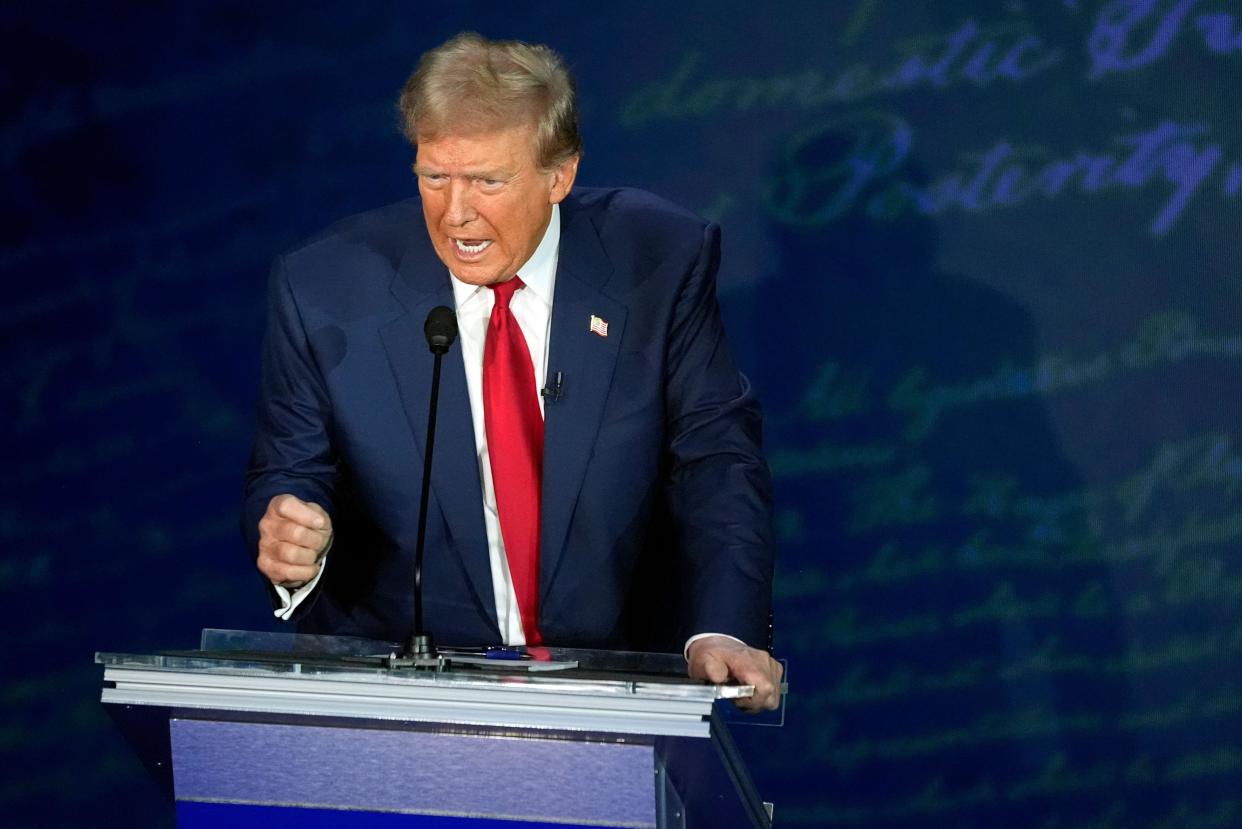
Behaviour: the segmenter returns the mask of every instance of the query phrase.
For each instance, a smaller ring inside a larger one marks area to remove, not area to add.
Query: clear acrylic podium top
[[[392,643],[353,638],[284,633],[205,629],[198,649],[151,654],[97,653],[96,660],[105,669],[104,703],[322,716],[615,732],[705,736],[715,700],[743,698],[754,692],[751,686],[712,685],[688,678],[682,655],[553,648],[528,649],[535,658],[491,659],[482,651],[446,649],[448,663],[438,669],[387,667],[382,660],[399,647]]]

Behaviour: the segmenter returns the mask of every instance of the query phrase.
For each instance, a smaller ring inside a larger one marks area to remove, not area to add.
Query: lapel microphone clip
[[[563,387],[563,373],[557,370],[553,383],[544,387],[540,391],[541,396],[546,399],[550,398],[552,402],[558,402],[564,396]]]

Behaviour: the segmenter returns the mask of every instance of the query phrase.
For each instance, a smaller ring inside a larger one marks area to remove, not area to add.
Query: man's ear
[[[553,182],[549,199],[550,203],[555,204],[560,203],[568,194],[572,188],[577,172],[580,156],[575,155],[553,169]]]

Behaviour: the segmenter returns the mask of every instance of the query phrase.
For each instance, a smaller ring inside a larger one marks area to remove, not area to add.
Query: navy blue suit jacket
[[[727,633],[760,647],[767,642],[773,559],[770,474],[761,455],[759,410],[727,347],[715,294],[719,229],[643,191],[579,189],[560,205],[562,228],[550,336],[548,376],[563,375],[563,398],[545,401],[544,495],[541,534],[541,626],[547,644],[679,650],[687,634],[707,631]],[[333,517],[335,541],[316,591],[294,614],[301,631],[401,640],[410,632],[412,613],[411,584],[432,358],[421,327],[434,305],[455,305],[449,277],[428,240],[417,198],[356,217],[277,260],[272,273],[257,435],[247,478],[243,524],[252,552],[257,552],[257,523],[271,497],[286,492],[322,505]],[[442,644],[499,643],[469,399],[459,347],[444,360],[423,579],[425,623]],[[606,338],[588,330],[592,315],[608,322]]]

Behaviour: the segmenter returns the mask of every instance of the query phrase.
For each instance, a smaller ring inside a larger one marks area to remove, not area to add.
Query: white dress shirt
[[[494,303],[494,291],[488,287],[465,284],[453,275],[452,280],[463,360],[470,401],[483,499],[484,515],[497,619],[503,641],[509,645],[525,645],[525,639],[516,595],[509,569],[500,526],[486,438],[482,386],[483,357],[487,330]],[[524,336],[532,360],[537,391],[545,387],[552,306],[560,239],[559,205],[554,205],[548,228],[532,256],[517,272],[526,286],[514,293],[510,303],[510,309]],[[543,395],[537,393],[541,414],[544,407]]]

